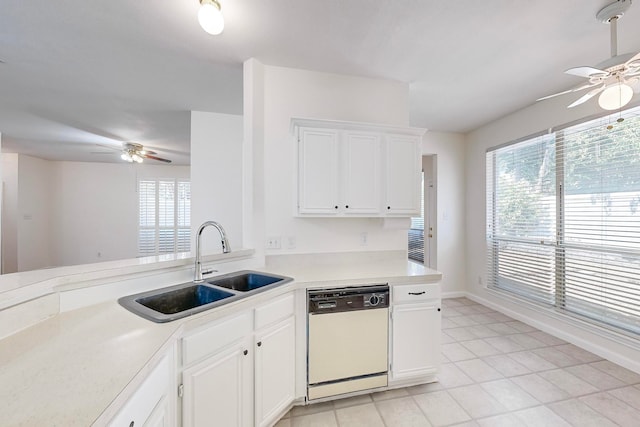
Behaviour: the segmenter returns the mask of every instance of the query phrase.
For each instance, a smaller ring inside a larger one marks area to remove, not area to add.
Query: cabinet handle
[[[389,210],[392,208],[389,206],[387,206],[387,209]]]
[[[349,205],[345,205],[345,208],[348,209],[349,207]]]
[[[441,310],[441,308],[438,308],[437,311],[440,312]]]
[[[410,292],[407,294],[412,295],[422,295],[426,293],[426,291],[421,291],[423,292]]]
[[[129,427],[134,427],[135,422],[133,421],[131,421],[129,425]]]
[[[246,356],[248,354],[248,350],[245,349],[243,352],[244,355]]]
[[[262,344],[262,343],[260,340],[258,343],[257,341],[257,345],[259,348]]]
[[[337,209],[338,209],[338,205],[335,205],[334,208]]]

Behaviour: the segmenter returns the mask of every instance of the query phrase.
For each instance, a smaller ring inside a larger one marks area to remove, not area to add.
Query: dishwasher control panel
[[[385,308],[389,307],[389,288],[387,283],[380,285],[372,285],[325,289],[311,290],[307,291],[308,309],[308,314],[318,314],[370,309]]]

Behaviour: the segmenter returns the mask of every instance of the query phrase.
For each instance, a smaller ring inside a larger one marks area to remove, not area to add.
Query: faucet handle
[[[215,272],[217,272],[219,271],[214,269],[211,269],[203,271],[202,272],[203,277],[205,275],[211,274]]]

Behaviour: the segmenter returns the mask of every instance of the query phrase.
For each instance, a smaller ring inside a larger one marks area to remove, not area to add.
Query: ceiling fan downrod
[[[618,0],[601,9],[596,15],[596,19],[603,23],[610,25],[610,36],[611,58],[618,56],[617,45],[617,23],[618,21],[630,7],[632,2],[631,0]]]

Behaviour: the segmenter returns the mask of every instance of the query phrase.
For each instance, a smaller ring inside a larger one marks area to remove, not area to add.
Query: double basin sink
[[[188,316],[217,307],[247,296],[291,282],[293,279],[288,277],[252,271],[240,271],[211,278],[202,283],[191,282],[123,297],[117,300],[124,308],[149,320],[159,323],[167,322]]]

